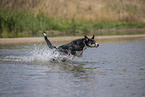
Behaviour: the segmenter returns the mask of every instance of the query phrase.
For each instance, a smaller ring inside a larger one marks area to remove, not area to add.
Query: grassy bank
[[[0,37],[22,37],[41,36],[41,32],[44,31],[48,32],[49,36],[71,35],[94,34],[101,35],[134,34],[144,34],[145,32],[145,10],[144,6],[145,2],[144,0],[119,0],[102,0],[104,1],[98,0],[91,0],[93,1],[85,0],[84,1],[78,0],[59,0],[61,1],[53,0],[17,0],[13,1],[7,0],[1,0],[0,3]]]

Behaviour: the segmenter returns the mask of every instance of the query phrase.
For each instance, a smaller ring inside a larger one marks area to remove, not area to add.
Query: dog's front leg
[[[82,57],[83,51],[79,51],[80,53],[76,56],[78,57]]]

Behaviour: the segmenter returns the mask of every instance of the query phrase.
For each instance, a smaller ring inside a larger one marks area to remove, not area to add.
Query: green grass
[[[41,32],[44,31],[56,31],[65,32],[65,35],[79,35],[78,32],[79,31],[84,32],[80,34],[90,34],[90,31],[96,31],[100,29],[106,29],[104,30],[110,29],[114,29],[112,28],[119,29],[138,28],[143,28],[145,27],[145,23],[143,22],[134,22],[118,21],[112,21],[104,19],[103,21],[103,19],[97,22],[96,21],[74,20],[76,19],[68,20],[67,20],[61,17],[57,17],[48,16],[42,12],[35,14],[31,12],[20,11],[16,10],[15,11],[5,10],[0,10],[0,37],[4,37],[2,38],[9,37],[26,37],[41,36]],[[51,36],[62,35],[64,35],[64,33],[54,34],[53,33],[49,35]],[[104,34],[106,35],[107,33],[103,32],[105,33],[101,33],[100,35]],[[96,32],[94,33],[99,35],[99,33],[100,32]],[[124,33],[127,34],[128,32]],[[115,33],[118,34],[118,32]],[[137,31],[136,33],[138,33]],[[111,34],[110,32],[109,34]]]
[[[143,0],[88,0],[0,0],[0,37],[27,37],[40,36],[43,34],[40,32],[44,31],[48,32],[49,37],[50,36],[54,36],[79,35],[87,34],[106,35],[110,35],[131,34],[145,34],[145,6],[144,8],[145,1]],[[130,29],[134,29],[135,30],[130,30]]]

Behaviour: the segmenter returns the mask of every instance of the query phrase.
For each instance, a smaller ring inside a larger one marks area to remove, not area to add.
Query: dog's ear
[[[95,35],[93,35],[91,39],[94,39]]]
[[[85,35],[84,37],[86,41],[88,41],[88,37]]]

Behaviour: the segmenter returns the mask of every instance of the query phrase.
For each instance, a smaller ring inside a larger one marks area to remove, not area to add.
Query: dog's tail
[[[43,32],[44,38],[49,48],[54,49],[52,48],[56,48],[56,47],[52,45],[50,41],[48,40],[47,35],[45,32]]]

